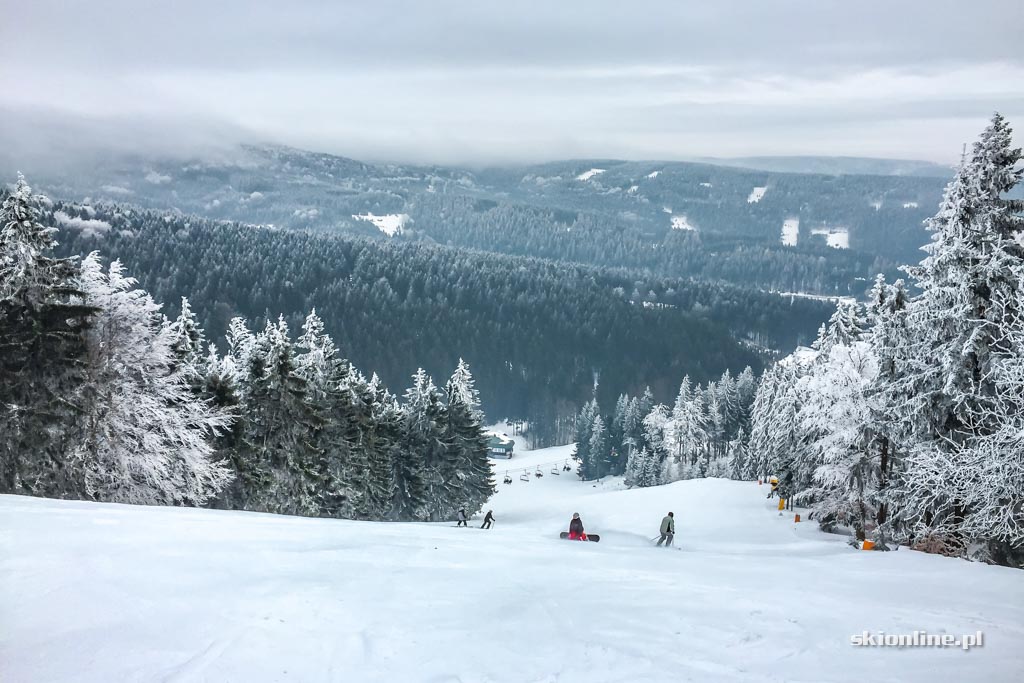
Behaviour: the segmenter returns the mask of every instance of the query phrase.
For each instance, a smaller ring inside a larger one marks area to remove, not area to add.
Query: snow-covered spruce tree
[[[758,478],[763,479],[770,475],[769,464],[771,449],[770,431],[773,425],[774,403],[776,398],[778,365],[773,365],[765,369],[758,384],[751,409],[751,430],[749,440],[749,454],[748,463],[743,477],[749,479]]]
[[[318,431],[323,428],[322,418],[313,411],[307,400],[308,384],[297,372],[294,346],[282,316],[276,323],[268,321],[264,331],[254,338],[246,356],[246,368],[243,374],[242,437],[232,459],[242,485],[240,505],[243,509],[310,516],[319,515],[320,474],[323,470],[323,452],[318,446]]]
[[[715,382],[710,382],[705,393],[706,399],[707,421],[707,446],[703,451],[697,465],[697,476],[706,476],[712,462],[722,457],[724,444],[727,438],[725,407],[721,401],[719,387]]]
[[[730,459],[727,470],[717,476],[727,476],[732,479],[741,480],[749,478],[746,474],[749,468],[749,437],[746,432],[745,427],[740,427],[737,437],[729,444]]]
[[[1011,147],[1011,129],[997,113],[946,190],[941,209],[927,224],[933,236],[924,260],[909,272],[922,293],[911,301],[907,310],[909,337],[896,355],[898,380],[891,389],[890,405],[899,411],[900,435],[907,451],[904,474],[894,499],[902,501],[893,521],[899,535],[917,540],[921,547],[958,555],[968,550],[982,559],[992,554],[994,545],[1006,543],[1005,527],[985,529],[973,521],[992,500],[988,494],[993,482],[981,477],[997,453],[990,442],[1024,406],[1008,392],[1000,402],[997,376],[1013,376],[1013,367],[1023,360],[1011,341],[1022,322],[1022,293],[1024,286],[1021,245],[1016,241],[1024,224],[1022,201],[1003,198],[1021,181],[1020,149]],[[1021,499],[996,499],[996,507],[1008,512],[1021,505]],[[1012,451],[1004,457],[1020,457]]]
[[[690,406],[692,399],[692,386],[688,375],[683,378],[672,412],[667,437],[670,455],[676,463],[683,462],[684,452],[689,453],[689,446],[695,441],[687,429],[690,423],[688,419]]]
[[[812,507],[811,516],[827,530],[839,525],[852,527],[862,541],[869,527],[873,527],[877,512],[874,503],[879,481],[879,466],[875,459],[876,452],[868,448],[864,440],[864,426],[872,420],[876,411],[868,392],[876,373],[875,358],[867,342],[853,341],[848,345],[836,341],[800,382],[804,400],[797,414],[798,427],[807,438],[798,480],[802,490],[798,490],[795,500],[809,501]],[[810,486],[804,481],[810,468]]]
[[[788,499],[795,493],[801,490],[810,477],[801,467],[801,450],[804,446],[797,421],[797,414],[801,404],[798,382],[806,368],[801,365],[779,365],[776,377],[776,391],[771,420],[767,428],[767,470],[769,475],[773,474],[779,478],[779,492],[782,497]]]
[[[736,379],[736,390],[740,406],[739,427],[749,435],[751,427],[751,412],[756,392],[758,387],[756,378],[751,367],[747,365]]]
[[[88,495],[99,500],[139,504],[200,505],[219,491],[230,477],[228,470],[212,460],[214,435],[229,423],[228,415],[191,393],[188,377],[181,368],[175,369],[174,333],[159,313],[159,307],[146,292],[135,288],[135,280],[124,275],[120,263],[115,260],[105,273],[95,252],[83,261],[79,282],[89,304],[100,310],[87,333],[88,357],[87,375],[83,389],[82,440],[75,450],[75,458],[83,465]]]
[[[394,468],[395,494],[392,513],[396,519],[425,519],[438,512],[454,494],[445,480],[445,473],[454,472],[455,464],[447,460],[450,452],[443,441],[442,413],[444,409],[440,394],[430,377],[421,367],[413,376],[413,383],[405,393],[402,408],[402,426],[401,445],[393,462]]]
[[[204,391],[207,358],[204,332],[193,314],[189,301],[186,297],[182,297],[180,314],[170,325],[171,345],[175,370],[181,370],[195,394],[202,395]]]
[[[643,435],[643,416],[640,411],[640,400],[637,396],[630,398],[626,407],[623,428],[622,448],[618,452],[618,456],[613,463],[611,474],[616,475],[624,474],[628,459],[628,455],[631,451],[646,445]]]
[[[603,418],[596,414],[593,420],[589,443],[589,457],[580,468],[584,480],[598,479],[606,474],[605,467],[610,449],[608,442],[608,437]]]
[[[363,508],[359,513],[370,518],[385,519],[391,512],[397,491],[397,482],[395,476],[401,441],[402,414],[396,398],[386,390],[375,373],[367,384],[363,377],[353,371],[350,385],[356,398],[357,418],[359,426],[359,446],[367,463],[363,485],[364,494],[362,498]]]
[[[629,397],[625,394],[620,394],[617,400],[612,419],[608,427],[609,435],[609,441],[612,447],[617,450],[623,448],[624,430],[624,425],[626,416],[626,412],[629,404]]]
[[[640,452],[638,457],[639,465],[639,471],[636,481],[636,485],[640,487],[646,487],[657,486],[663,483],[661,476],[661,465],[658,455],[644,447]]]
[[[447,518],[451,519],[460,505],[465,505],[467,512],[471,514],[479,510],[495,491],[491,467],[488,457],[488,440],[483,430],[483,417],[479,409],[480,401],[469,366],[461,358],[458,366],[446,385],[447,407],[445,414],[446,437],[445,442],[452,450],[455,463],[455,495],[447,500]]]
[[[575,445],[572,456],[578,463],[578,474],[583,480],[592,479],[590,452],[590,440],[593,428],[594,419],[600,412],[595,398],[583,405],[575,425]]]
[[[889,388],[897,384],[896,351],[907,337],[906,308],[909,298],[901,279],[889,286],[880,274],[873,285],[869,299],[869,315],[871,326],[868,338],[875,360],[876,372],[874,380],[866,391],[872,411],[870,418],[863,426],[862,441],[867,449],[873,451],[877,464],[877,488],[871,502],[876,511],[876,531],[873,538],[878,549],[888,549],[886,539],[890,501],[889,485],[899,477],[899,461],[896,413],[887,402],[893,397],[887,394]]]
[[[314,418],[311,423],[319,426],[314,437],[314,448],[322,454],[315,475],[320,514],[333,517],[353,517],[364,506],[360,498],[364,493],[357,480],[366,465],[358,448],[358,427],[355,419],[352,395],[348,388],[350,365],[339,357],[333,341],[325,332],[323,322],[313,309],[305,319],[298,343],[299,354],[295,362],[295,372],[306,384],[306,403]]]
[[[37,205],[46,199],[35,195],[20,174],[16,186],[0,207],[0,426],[0,493],[17,493],[51,497],[82,497],[85,493],[83,471],[69,456],[79,437],[79,416],[87,353],[84,334],[96,309],[86,303],[77,283],[79,268],[73,260],[54,258],[51,254],[56,244],[54,230],[41,225]]]

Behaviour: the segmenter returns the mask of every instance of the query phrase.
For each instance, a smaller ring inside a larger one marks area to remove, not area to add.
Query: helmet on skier
[[[573,519],[577,519],[579,518],[579,514],[577,511],[575,514],[574,512],[572,517]]]
[[[672,512],[668,512],[668,516],[670,517],[674,517],[674,513]]]

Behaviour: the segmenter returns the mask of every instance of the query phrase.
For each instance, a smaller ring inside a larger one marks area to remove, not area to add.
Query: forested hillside
[[[140,206],[282,228],[370,235],[397,241],[426,241],[510,254],[543,257],[602,266],[640,268],[669,277],[699,277],[770,290],[864,297],[866,285],[877,271],[893,275],[899,263],[917,260],[925,234],[921,223],[941,195],[942,178],[892,175],[843,175],[790,173],[681,162],[579,160],[483,169],[369,164],[346,158],[279,147],[244,146],[233,151],[187,159],[105,157],[76,166],[70,162],[58,172],[45,170],[33,175],[49,195],[82,201],[127,201]],[[12,172],[28,168],[0,155],[0,165]],[[824,163],[823,168],[850,166]]]
[[[702,382],[762,362],[763,352],[808,342],[830,309],[824,302],[787,298],[726,285],[657,276],[638,271],[606,269],[429,245],[250,227],[107,204],[86,205],[57,202],[47,209],[46,220],[61,227],[59,253],[72,256],[100,249],[107,258],[118,259],[175,316],[181,296],[188,296],[199,321],[213,340],[222,340],[232,316],[243,315],[259,328],[279,314],[296,330],[309,310],[315,307],[347,358],[395,386],[421,366],[434,375],[447,372],[463,357],[473,366],[486,412],[493,417],[529,418],[541,430],[571,416],[591,397],[597,381],[599,395],[610,402],[621,392],[640,393],[648,384],[659,398],[670,398],[683,374]]]

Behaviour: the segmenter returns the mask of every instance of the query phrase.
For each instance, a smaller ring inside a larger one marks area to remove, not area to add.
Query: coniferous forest
[[[448,373],[462,357],[473,367],[487,416],[530,421],[535,442],[549,445],[569,439],[573,415],[591,399],[596,377],[599,399],[611,402],[621,392],[640,393],[648,385],[662,401],[672,397],[683,374],[703,382],[750,365],[758,370],[774,350],[809,342],[829,311],[827,302],[776,295],[720,282],[661,277],[642,270],[612,269],[433,245],[252,227],[105,204],[85,205],[57,201],[42,212],[43,223],[62,226],[58,253],[66,257],[96,250],[118,261],[174,316],[182,297],[187,297],[200,324],[221,349],[232,317],[243,316],[259,329],[282,314],[291,329],[299,329],[307,312],[315,307],[324,320],[325,329],[354,364],[380,376],[388,386],[398,386],[420,366],[436,377]]]
[[[948,186],[938,213],[926,223],[932,239],[920,264],[905,269],[910,281],[877,276],[866,304],[841,301],[812,344],[769,366],[758,381],[748,369],[734,379],[728,372],[702,389],[685,377],[673,406],[656,404],[649,391],[640,397],[620,396],[612,414],[602,414],[597,399],[585,405],[576,419],[575,454],[583,479],[624,474],[629,485],[652,486],[695,477],[720,476],[746,480],[778,476],[780,497],[788,504],[811,508],[810,517],[827,530],[849,529],[858,540],[872,539],[880,550],[904,543],[921,550],[1021,566],[1024,562],[1024,226],[1024,200],[1011,198],[1023,175],[1021,149],[1011,147],[1011,126],[997,113]]]
[[[49,497],[166,505],[201,505],[292,514],[370,519],[445,519],[461,507],[477,510],[493,491],[478,395],[468,366],[461,361],[442,390],[420,369],[400,400],[375,376],[368,379],[339,354],[316,311],[309,312],[296,336],[283,318],[268,321],[262,329],[252,330],[241,316],[230,320],[224,356],[210,344],[185,298],[174,321],[162,316],[159,304],[128,275],[119,260],[106,265],[95,251],[82,260],[54,256],[55,231],[40,224],[36,206],[44,203],[22,178],[3,204],[0,243],[0,393],[4,428],[0,433],[0,491]]]

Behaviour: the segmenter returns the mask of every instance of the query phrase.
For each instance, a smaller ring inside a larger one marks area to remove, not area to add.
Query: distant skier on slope
[[[583,524],[581,519],[579,513],[573,513],[572,519],[569,526],[569,539],[574,540],[587,540],[587,537],[585,533]]]
[[[777,493],[779,485],[779,481],[776,476],[772,476],[770,480],[770,484],[771,488],[767,498],[770,499]]]
[[[494,521],[493,510],[488,510],[485,516],[481,529],[490,529]]]
[[[660,526],[660,537],[657,543],[657,546],[661,546],[664,541],[666,547],[672,546],[675,531],[674,518],[674,512],[668,512],[667,516],[664,517]]]
[[[457,527],[461,527],[464,526],[468,528],[467,516],[464,508],[460,508],[457,515],[458,519]]]

